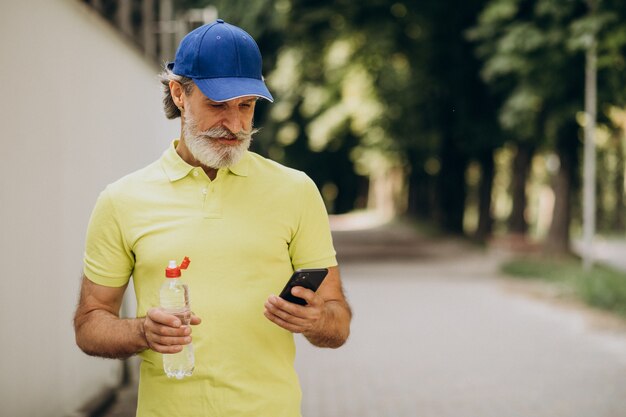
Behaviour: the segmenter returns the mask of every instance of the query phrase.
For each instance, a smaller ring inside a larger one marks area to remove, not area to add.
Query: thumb
[[[202,321],[202,319],[201,318],[197,316],[192,312],[190,322],[191,325],[197,325],[201,323]]]

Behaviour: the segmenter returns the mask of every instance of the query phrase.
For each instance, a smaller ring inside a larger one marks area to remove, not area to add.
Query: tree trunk
[[[595,230],[600,231],[605,230],[609,227],[609,219],[610,207],[607,207],[606,201],[604,197],[605,194],[611,187],[606,184],[605,181],[611,178],[611,173],[606,163],[603,163],[606,157],[606,151],[600,148],[596,153],[597,161],[598,161],[596,166],[597,174],[595,178]]]
[[[440,224],[439,220],[438,205],[437,201],[438,195],[438,180],[436,176],[426,172],[424,168],[425,161],[423,154],[413,150],[407,150],[407,157],[411,164],[411,169],[408,178],[408,195],[406,213],[413,218],[430,223]]]
[[[622,232],[626,230],[625,217],[625,213],[626,209],[624,200],[625,196],[624,183],[624,171],[625,167],[624,154],[624,148],[622,138],[623,131],[619,130],[613,135],[617,160],[616,171],[614,178],[614,184],[613,184],[616,200],[613,222],[613,231],[618,232]]]
[[[560,161],[560,166],[553,183],[553,188],[555,196],[555,200],[552,221],[545,244],[546,252],[551,254],[562,255],[570,253],[570,226],[572,214],[572,197],[574,194],[573,190],[577,188],[576,175],[578,171],[578,158],[579,142],[577,134],[579,129],[575,123],[570,123],[561,129],[557,143],[557,151]]]
[[[431,220],[431,215],[433,211],[433,207],[430,197],[431,192],[430,188],[431,178],[423,169],[423,159],[418,157],[417,153],[409,151],[407,154],[412,167],[408,178],[408,184],[407,215],[420,220]]]
[[[481,175],[479,187],[479,217],[478,226],[475,234],[475,238],[480,241],[484,241],[489,238],[492,232],[493,224],[493,218],[491,208],[493,183],[495,168],[493,151],[489,151],[483,155],[480,162],[481,166]]]
[[[596,207],[597,199],[596,188],[597,166],[596,147],[597,97],[597,43],[596,34],[592,32],[585,56],[585,85],[584,106],[585,112],[584,135],[583,191],[583,239],[584,243],[583,256],[583,269],[588,272],[593,265],[593,242],[596,231]],[[597,9],[597,0],[587,0],[589,11],[588,17],[594,17]]]
[[[353,135],[348,133],[342,142],[341,147],[334,151],[325,151],[321,153],[330,168],[332,182],[337,186],[337,195],[334,204],[334,214],[343,214],[354,210],[355,203],[359,197],[359,193],[363,190],[362,183],[363,179],[355,173],[353,164],[349,154],[351,149],[358,143],[358,139]]]
[[[545,245],[546,251],[550,253],[562,254],[569,252],[570,248],[569,244],[570,242],[569,228],[571,215],[571,211],[569,202],[571,198],[570,182],[571,170],[570,164],[567,157],[561,157],[559,170],[554,179],[553,184],[553,189],[555,196],[555,200],[552,221]]]
[[[438,214],[440,218],[438,223],[443,231],[452,234],[463,234],[463,219],[464,215],[466,194],[465,173],[467,166],[467,158],[454,147],[453,138],[444,139],[444,143],[441,152],[441,170],[438,176],[438,190],[437,188],[439,207]]]
[[[533,146],[526,143],[518,143],[517,150],[514,159],[512,169],[512,182],[511,186],[512,204],[512,210],[508,220],[509,232],[517,234],[526,234],[528,229],[528,225],[525,214],[527,203],[526,186],[528,179],[532,159],[535,150]]]
[[[420,188],[420,179],[415,171],[419,168],[414,164],[413,160],[409,156],[409,160],[411,164],[411,168],[410,172],[408,176],[407,191],[407,205],[406,214],[411,217],[419,218],[419,212],[422,205],[420,199],[421,195]]]

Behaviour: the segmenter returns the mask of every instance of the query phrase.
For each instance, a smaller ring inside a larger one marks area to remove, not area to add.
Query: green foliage
[[[515,138],[529,140],[529,125],[535,127],[534,138],[549,147],[551,139],[542,126],[534,126],[534,122],[556,117],[542,114],[554,111],[564,114],[558,107],[581,109],[583,72],[582,55],[595,39],[598,44],[599,90],[600,100],[612,103],[623,102],[624,88],[623,70],[626,64],[624,57],[626,42],[626,29],[622,23],[625,16],[624,10],[617,2],[596,0],[594,10],[590,10],[586,2],[581,0],[560,1],[546,0],[491,0],[478,17],[478,24],[466,32],[467,38],[476,43],[476,53],[484,63],[480,76],[497,91],[505,96],[500,115],[501,124]],[[575,116],[575,109],[566,116],[557,118],[558,124],[569,123]]]
[[[579,106],[582,102],[582,80],[583,68],[580,54],[572,46],[572,25],[577,28],[577,33],[587,33],[578,19],[585,14],[579,1],[557,2],[546,0],[523,1],[519,0],[492,0],[481,13],[477,25],[466,32],[467,37],[477,44],[476,53],[484,62],[481,72],[482,78],[504,97],[499,118],[501,124],[514,139],[546,143],[547,133],[543,124],[547,119],[559,120],[559,124],[565,124],[575,119],[575,112],[568,113],[564,119],[556,116],[563,115],[562,108],[570,108],[572,104]]]
[[[502,265],[501,269],[504,273],[518,278],[539,279],[563,285],[571,292],[591,305],[618,313],[626,318],[626,273],[601,265],[595,265],[589,273],[584,271],[580,261],[573,258],[551,259],[539,257],[528,257],[510,261]]]
[[[505,140],[538,150],[559,150],[576,176],[579,141],[576,114],[582,110],[584,74],[584,51],[592,34],[598,38],[599,98],[602,104],[626,105],[626,25],[626,12],[620,0],[595,0],[596,8],[591,13],[586,0],[430,0],[411,2],[392,0],[309,0],[181,0],[180,7],[215,5],[223,19],[246,28],[257,40],[264,57],[264,73],[276,100],[275,104],[259,103],[255,124],[262,128],[253,145],[255,151],[309,173],[324,192],[330,211],[342,212],[361,207],[367,196],[367,179],[391,167],[400,167],[407,175],[410,214],[434,220],[449,231],[461,232],[460,223],[466,203],[466,168],[477,161],[481,166]]]
[[[536,257],[526,257],[517,259],[504,263],[501,267],[501,271],[508,275],[521,278],[541,279],[554,282],[561,282],[570,280],[583,272],[579,261],[574,258],[564,258],[560,259]]]

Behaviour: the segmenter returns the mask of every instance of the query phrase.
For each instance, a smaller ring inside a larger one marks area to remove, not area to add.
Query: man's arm
[[[126,286],[120,287],[109,287],[96,284],[83,275],[82,285],[79,302],[74,319],[76,343],[84,352],[90,355],[108,358],[125,358],[149,348],[161,353],[175,353],[182,350],[182,346],[191,342],[191,329],[187,326],[183,326],[179,319],[172,315],[167,314],[157,308],[150,309],[146,317],[131,319],[120,319],[119,313]],[[199,324],[201,319],[192,315],[191,324]]]
[[[352,313],[343,293],[339,271],[339,267],[331,267],[325,279],[316,293],[303,287],[296,287],[292,288],[292,294],[307,301],[307,306],[302,306],[288,302],[277,296],[270,296],[265,304],[265,315],[268,319],[281,327],[294,333],[302,333],[314,346],[336,348],[342,346],[349,336]]]

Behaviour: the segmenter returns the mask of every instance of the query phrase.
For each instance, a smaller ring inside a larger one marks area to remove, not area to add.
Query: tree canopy
[[[272,106],[261,106],[255,123],[262,128],[254,146],[261,153],[307,172],[318,184],[331,212],[340,213],[367,206],[372,181],[390,171],[401,172],[404,209],[408,215],[435,223],[441,230],[453,233],[475,233],[483,239],[492,233],[495,171],[503,169],[494,158],[504,149],[514,149],[514,159],[506,168],[510,170],[512,207],[508,224],[511,231],[525,233],[528,214],[526,192],[532,174],[534,155],[554,153],[559,164],[550,164],[556,211],[550,236],[556,250],[567,250],[572,218],[576,216],[580,173],[581,117],[584,95],[584,54],[593,39],[598,45],[600,120],[612,141],[608,140],[620,153],[609,177],[623,182],[623,119],[618,110],[626,105],[625,60],[626,28],[622,23],[626,12],[618,0],[465,0],[408,2],[381,0],[346,1],[262,0],[212,0],[225,20],[243,27],[256,38],[263,53],[266,78],[277,100]],[[471,200],[478,206],[478,228],[470,232],[465,222]],[[610,190],[621,190],[613,205],[616,211],[623,198],[623,186],[612,184]],[[200,7],[208,1],[181,1],[181,7]],[[471,170],[479,172],[477,185],[472,185]]]

